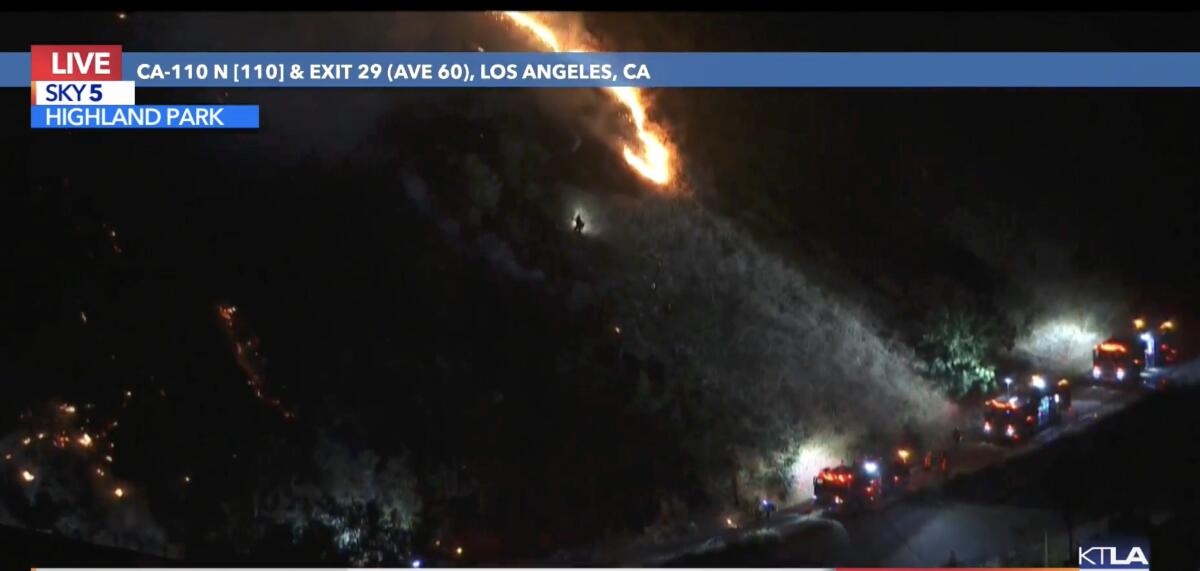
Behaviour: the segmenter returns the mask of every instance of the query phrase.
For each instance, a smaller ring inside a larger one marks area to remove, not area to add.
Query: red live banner
[[[122,81],[122,49],[120,45],[33,45],[30,50],[31,60],[31,82],[46,81]]]

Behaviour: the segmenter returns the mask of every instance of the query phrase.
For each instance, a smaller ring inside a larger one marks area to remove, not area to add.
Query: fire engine
[[[1174,364],[1178,358],[1178,350],[1175,344],[1176,323],[1170,319],[1164,320],[1156,327],[1149,326],[1145,318],[1133,319],[1134,331],[1129,335],[1110,338],[1095,347],[1093,353],[1092,378],[1098,381],[1122,382],[1139,379],[1144,371],[1151,371]]]
[[[1009,443],[1020,443],[1049,426],[1061,421],[1065,413],[1071,407],[1070,383],[1066,378],[1052,384],[1041,375],[1033,374],[1028,385],[1020,385],[1015,389],[1010,386],[1008,391],[985,402],[982,430],[985,438],[994,442]]]
[[[1096,346],[1093,351],[1093,357],[1092,378],[1098,381],[1124,382],[1128,379],[1135,379],[1140,377],[1142,371],[1145,367],[1145,359],[1143,351],[1139,350],[1138,345],[1130,340],[1115,338],[1111,338]]]
[[[1178,358],[1178,349],[1176,345],[1176,322],[1172,319],[1165,319],[1156,327],[1149,326],[1144,318],[1134,319],[1135,333],[1141,350],[1144,354],[1145,369],[1156,369],[1175,364]]]
[[[882,498],[887,490],[895,486],[899,481],[899,474],[889,475],[885,465],[881,460],[872,458],[863,460],[851,466],[841,465],[831,468],[822,469],[814,479],[814,501],[817,506],[839,510],[863,507]],[[895,481],[888,480],[895,476]]]

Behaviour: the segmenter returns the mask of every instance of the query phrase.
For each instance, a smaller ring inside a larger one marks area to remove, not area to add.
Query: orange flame
[[[659,127],[647,121],[645,104],[642,100],[640,89],[632,87],[612,87],[604,89],[629,112],[631,121],[636,129],[639,144],[637,149],[628,144],[624,144],[623,153],[624,159],[639,174],[657,185],[665,185],[671,181],[673,173],[671,153]],[[553,52],[582,52],[595,51],[581,44],[565,45],[548,25],[523,12],[508,11],[501,13],[518,27],[532,34],[540,43]]]

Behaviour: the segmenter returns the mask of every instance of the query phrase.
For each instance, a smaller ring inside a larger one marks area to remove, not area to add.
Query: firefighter
[[[775,504],[768,499],[764,497],[760,503],[760,508],[762,515],[764,519],[770,519],[776,508]]]
[[[582,219],[581,214],[577,213],[574,222],[574,230],[576,234],[582,234],[585,224],[584,220]]]

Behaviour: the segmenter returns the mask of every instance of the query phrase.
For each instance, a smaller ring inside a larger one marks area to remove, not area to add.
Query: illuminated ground
[[[1034,506],[1008,505],[957,499],[939,492],[945,485],[941,477],[917,472],[912,487],[918,491],[906,498],[898,498],[872,512],[829,519],[811,511],[811,505],[800,506],[774,519],[770,525],[736,530],[721,529],[706,537],[678,542],[633,554],[625,562],[638,564],[789,565],[937,566],[944,564],[953,552],[960,563],[997,564],[1001,557],[1018,556],[1030,564],[1041,564],[1044,540],[1049,539],[1051,556],[1065,557],[1068,550],[1062,515],[1058,510]],[[1013,448],[968,441],[956,458],[952,476],[967,481],[977,471],[1004,466],[1008,460],[1037,455],[1047,446],[1069,436],[1085,433],[1096,423],[1145,395],[1140,391],[1088,385],[1077,389],[1067,423],[1039,433],[1030,445]],[[1082,527],[1076,533],[1085,533],[1088,528]]]

